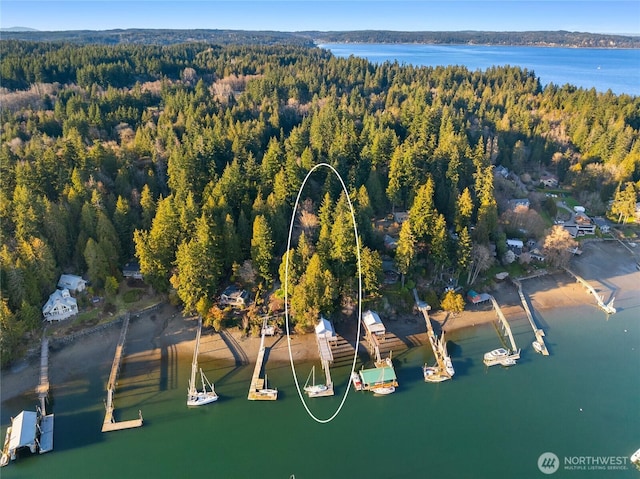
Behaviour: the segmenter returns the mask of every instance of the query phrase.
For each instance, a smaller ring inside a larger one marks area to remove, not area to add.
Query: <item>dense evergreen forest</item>
[[[204,42],[222,45],[238,44],[292,44],[302,46],[312,46],[314,41],[320,43],[343,42],[381,43],[467,44],[484,45],[540,46],[590,48],[640,48],[640,38],[634,36],[561,31],[490,32],[478,31],[459,31],[455,32],[441,31],[416,32],[386,31],[379,30],[326,32],[318,31],[285,32],[199,29],[191,30],[118,29],[101,31],[2,31],[2,39],[15,40],[57,42],[61,41],[86,44],[161,44],[166,45],[190,42]]]
[[[528,193],[494,175],[494,165],[502,165],[517,174],[538,177],[544,169],[553,172],[595,209],[605,210],[607,201],[622,191],[635,193],[640,180],[640,98],[561,86],[542,87],[533,73],[510,66],[472,72],[460,66],[429,68],[386,63],[377,66],[359,58],[340,59],[323,50],[301,45],[220,45],[196,43],[169,45],[82,45],[5,40],[1,42],[0,225],[0,308],[2,364],[16,357],[25,334],[41,328],[41,309],[62,271],[88,277],[93,293],[110,298],[117,291],[123,264],[137,259],[147,283],[220,327],[223,320],[215,301],[222,287],[234,281],[262,297],[281,285],[286,276],[283,265],[289,257],[288,286],[295,327],[305,331],[319,315],[344,314],[357,298],[357,252],[349,205],[353,206],[357,221],[365,295],[372,301],[380,294],[383,255],[390,254],[403,281],[418,277],[438,280],[445,271],[464,282],[473,280],[491,242],[497,245],[499,255],[513,217],[505,215],[504,200]],[[386,251],[381,224],[393,211],[409,212],[397,235],[397,249]],[[315,170],[304,190],[297,212],[293,208],[300,185],[311,168],[322,161],[333,166],[344,179],[349,196],[327,168]],[[532,204],[535,215],[553,215],[555,204],[542,194]],[[296,217],[292,250],[286,251],[290,217]],[[530,234],[542,237],[544,223]]]

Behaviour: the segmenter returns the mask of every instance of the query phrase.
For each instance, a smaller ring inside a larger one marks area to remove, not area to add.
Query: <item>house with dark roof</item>
[[[247,291],[243,289],[242,290],[233,285],[226,288],[223,292],[220,297],[220,304],[240,308],[245,308],[248,304],[249,295]]]

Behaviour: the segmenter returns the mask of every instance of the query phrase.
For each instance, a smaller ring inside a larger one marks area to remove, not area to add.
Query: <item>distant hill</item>
[[[292,44],[312,46],[314,41],[309,37],[282,32],[266,31],[221,30],[206,29],[186,30],[162,29],[116,29],[103,31],[87,30],[63,31],[7,32],[2,35],[3,39],[55,42],[69,42],[83,44],[146,44],[166,45],[193,42],[203,42],[223,45],[234,44]]]
[[[499,32],[475,31],[407,32],[378,30],[325,32],[315,31],[288,32],[202,29],[192,30],[157,29],[124,29],[97,31],[93,30],[60,31],[48,32],[14,27],[3,31],[2,39],[10,39],[36,41],[65,41],[83,44],[93,43],[106,44],[157,44],[164,45],[189,42],[204,42],[224,45],[229,44],[291,44],[311,46],[315,43],[396,43],[445,44],[572,47],[583,48],[640,48],[640,36],[586,33],[582,32],[553,31]]]
[[[0,32],[36,32],[39,30],[27,27],[15,26],[14,27],[2,28],[0,28]]]

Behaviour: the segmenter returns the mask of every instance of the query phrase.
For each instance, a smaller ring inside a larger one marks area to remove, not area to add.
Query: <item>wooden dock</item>
[[[447,364],[447,357],[448,359],[444,339],[438,340],[437,336],[432,326],[428,312],[431,308],[426,302],[419,300],[416,289],[414,288],[413,292],[416,304],[419,310],[423,314],[425,321],[427,331],[427,335],[436,361],[437,374],[442,378],[451,379],[453,375],[449,373],[449,371],[454,371],[450,368],[448,372]]]
[[[513,282],[516,286],[524,309],[535,336],[540,349],[539,352],[543,355],[548,357],[549,353],[544,340],[545,334],[543,330],[538,328],[535,322],[533,314],[529,307],[527,299],[522,289],[522,286],[519,280],[514,279]]]
[[[575,278],[577,282],[584,286],[590,294],[594,296],[599,307],[608,315],[614,314],[616,313],[616,309],[613,304],[615,298],[612,298],[609,302],[605,304],[602,297],[596,291],[586,280],[569,269],[565,267],[565,271]]]
[[[490,300],[496,313],[497,321],[494,325],[499,336],[505,347],[509,348],[509,353],[508,358],[514,361],[520,358],[520,351],[517,347],[509,324],[504,315],[499,305],[493,296],[490,294]],[[499,362],[492,362],[488,363],[485,359],[485,365],[490,366],[496,364],[502,364]],[[510,344],[506,344],[506,340],[507,339]],[[505,333],[507,338],[505,340]]]
[[[317,335],[316,336],[322,368],[325,374],[326,379],[325,384],[327,388],[323,391],[313,393],[313,397],[325,397],[334,395],[334,389],[330,371],[330,365],[333,361],[333,355],[330,346],[326,337]]]
[[[106,411],[101,432],[108,432],[118,430],[128,429],[142,426],[143,420],[141,411],[139,411],[139,419],[117,422],[114,417],[114,398],[117,381],[124,353],[124,348],[130,317],[127,313],[124,318],[120,336],[117,344],[110,375],[107,385],[107,400],[105,404]]]
[[[264,380],[261,376],[265,353],[266,353],[265,342],[265,335],[267,330],[266,325],[266,319],[265,317],[262,329],[260,348],[258,354],[247,398],[249,400],[277,400],[277,389],[267,387],[266,380],[266,373]]]
[[[47,401],[50,388],[48,374],[48,356],[49,350],[47,337],[43,336],[41,344],[40,378],[38,386],[36,388],[36,392],[40,401],[40,407],[43,416],[46,416],[46,401]]]

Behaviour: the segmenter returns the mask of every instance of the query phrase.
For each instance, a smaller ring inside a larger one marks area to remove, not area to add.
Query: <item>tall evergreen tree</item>
[[[274,243],[272,237],[272,233],[266,218],[262,215],[257,215],[254,221],[253,228],[253,233],[251,243],[251,255],[254,265],[258,272],[265,282],[267,286],[271,283],[273,276],[271,269],[271,264],[273,260],[273,253]]]

